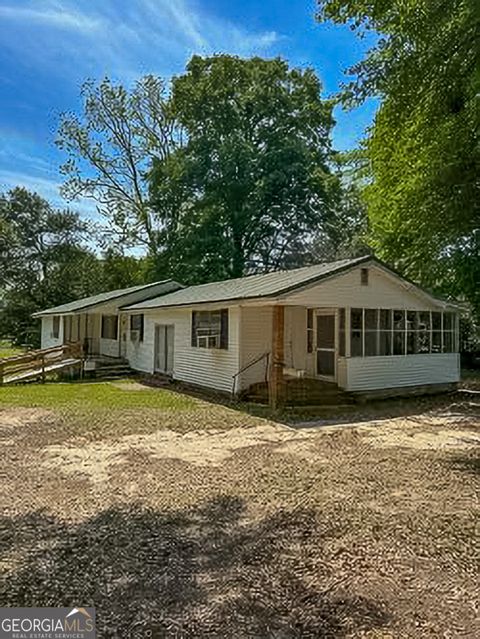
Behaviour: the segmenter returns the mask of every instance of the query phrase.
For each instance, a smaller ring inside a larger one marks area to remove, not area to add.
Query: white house
[[[163,287],[156,296],[127,302],[116,297],[116,311],[121,318],[129,317],[121,331],[126,343],[107,348],[100,340],[100,351],[124,355],[133,369],[147,373],[161,373],[182,381],[217,390],[238,393],[268,380],[274,404],[282,393],[282,384],[291,379],[307,379],[328,382],[346,391],[357,392],[442,389],[459,381],[460,373],[458,346],[458,306],[435,297],[399,275],[374,257],[358,258],[182,288],[174,282],[151,285]],[[49,344],[53,316],[74,317],[86,309],[82,306],[65,314],[61,307],[38,314],[44,323],[42,346]],[[105,313],[105,302],[95,311]]]
[[[126,353],[127,339],[129,332],[127,324],[128,318],[126,314],[121,312],[121,306],[128,304],[137,303],[179,289],[181,285],[171,280],[157,282],[113,291],[85,298],[33,314],[42,320],[41,341],[41,348],[45,349],[72,342],[80,342],[90,355],[101,355],[113,357],[124,357]]]

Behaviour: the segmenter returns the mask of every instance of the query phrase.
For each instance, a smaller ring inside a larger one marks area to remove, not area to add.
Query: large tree
[[[81,196],[92,199],[107,221],[105,232],[111,232],[111,241],[116,242],[123,247],[127,245],[140,246],[155,255],[159,249],[159,225],[155,214],[150,207],[145,177],[153,157],[164,160],[181,140],[170,111],[167,92],[163,80],[153,76],[146,76],[139,80],[131,90],[105,79],[99,83],[87,81],[82,88],[83,113],[79,115],[67,113],[62,116],[57,137],[57,146],[67,154],[67,160],[60,169],[67,179],[63,187],[63,195],[71,200]]]
[[[361,32],[373,30],[379,33],[378,43],[352,71],[356,77],[343,93],[346,102],[355,105],[370,96],[381,97],[381,105],[364,146],[366,165],[370,171],[370,179],[365,190],[373,244],[379,254],[397,265],[404,273],[444,292],[467,297],[480,315],[480,6],[477,0],[338,0],[319,0],[319,19],[351,24]]]
[[[12,338],[18,343],[39,343],[38,322],[31,317],[32,313],[47,307],[64,303],[103,290],[102,266],[95,255],[84,246],[86,228],[76,213],[57,210],[41,197],[22,188],[16,188],[5,194],[0,194],[0,336]]]
[[[186,73],[173,79],[171,104],[173,114],[184,131],[186,144],[165,160],[155,160],[151,178],[152,199],[166,232],[164,238],[167,250],[163,257],[170,271],[186,280],[199,281],[240,276],[253,271],[268,270],[307,259],[305,247],[315,233],[334,234],[340,185],[339,178],[331,168],[334,155],[331,144],[333,122],[331,101],[322,99],[320,81],[311,69],[291,69],[284,60],[246,59],[226,55],[203,58],[195,55],[187,66]],[[179,200],[172,206],[175,196]]]

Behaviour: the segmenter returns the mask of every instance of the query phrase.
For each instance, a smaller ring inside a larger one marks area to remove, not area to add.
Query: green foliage
[[[41,197],[22,188],[16,188],[5,195],[0,195],[0,216],[3,228],[8,228],[8,234],[1,236],[3,244],[0,256],[0,289],[1,295],[0,318],[0,337],[11,338],[18,344],[39,344],[38,321],[32,318],[31,314],[43,308],[67,302],[102,290],[101,266],[94,254],[84,248],[81,244],[86,228],[76,213],[55,210]]]
[[[57,137],[57,146],[67,154],[67,160],[60,170],[67,177],[62,193],[71,200],[81,196],[93,199],[101,212],[107,217],[111,241],[117,241],[122,248],[128,245],[143,246],[155,254],[158,246],[158,225],[149,204],[145,175],[153,157],[164,159],[175,146],[174,123],[170,114],[164,83],[158,77],[146,76],[137,82],[133,90],[129,92],[123,85],[116,85],[106,79],[99,83],[87,81],[82,88],[83,112],[81,116],[68,113],[62,116]]]
[[[360,31],[374,29],[381,34],[378,43],[354,69],[357,79],[344,90],[346,102],[355,103],[373,95],[382,97],[382,102],[363,150],[372,178],[365,191],[373,245],[379,255],[393,263],[407,275],[443,292],[468,299],[480,317],[480,143],[480,4],[475,0],[391,0],[320,0],[319,18],[352,23]]]
[[[186,136],[186,145],[165,161],[155,160],[151,178],[153,203],[164,225],[166,253],[162,256],[171,271],[178,271],[186,281],[201,281],[240,276],[248,272],[272,269],[307,259],[306,246],[313,233],[323,233],[332,238],[338,230],[335,223],[335,204],[341,190],[338,176],[332,172],[331,130],[333,126],[332,103],[321,98],[321,85],[313,70],[290,69],[284,60],[242,59],[227,54],[204,58],[195,55],[189,63],[185,74],[173,79],[172,110]],[[179,198],[172,206],[172,192]]]

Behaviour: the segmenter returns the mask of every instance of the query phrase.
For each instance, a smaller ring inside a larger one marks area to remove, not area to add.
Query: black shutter
[[[228,309],[221,309],[221,324],[220,347],[222,349],[228,349],[228,344],[229,322],[229,313]]]
[[[103,314],[101,317],[101,337],[104,338],[105,338],[105,320],[106,318]]]
[[[117,340],[118,338],[118,327],[119,317],[117,316],[111,316],[111,318],[113,321],[113,335],[112,339]]]
[[[144,314],[141,314],[140,317],[140,341],[142,341],[143,343],[144,335]]]
[[[196,333],[197,313],[196,311],[192,311],[191,326],[191,346],[196,348],[197,344]]]

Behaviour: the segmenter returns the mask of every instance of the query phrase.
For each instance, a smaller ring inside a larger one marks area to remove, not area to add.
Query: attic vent
[[[369,282],[369,269],[367,268],[361,268],[361,285],[367,286]]]

